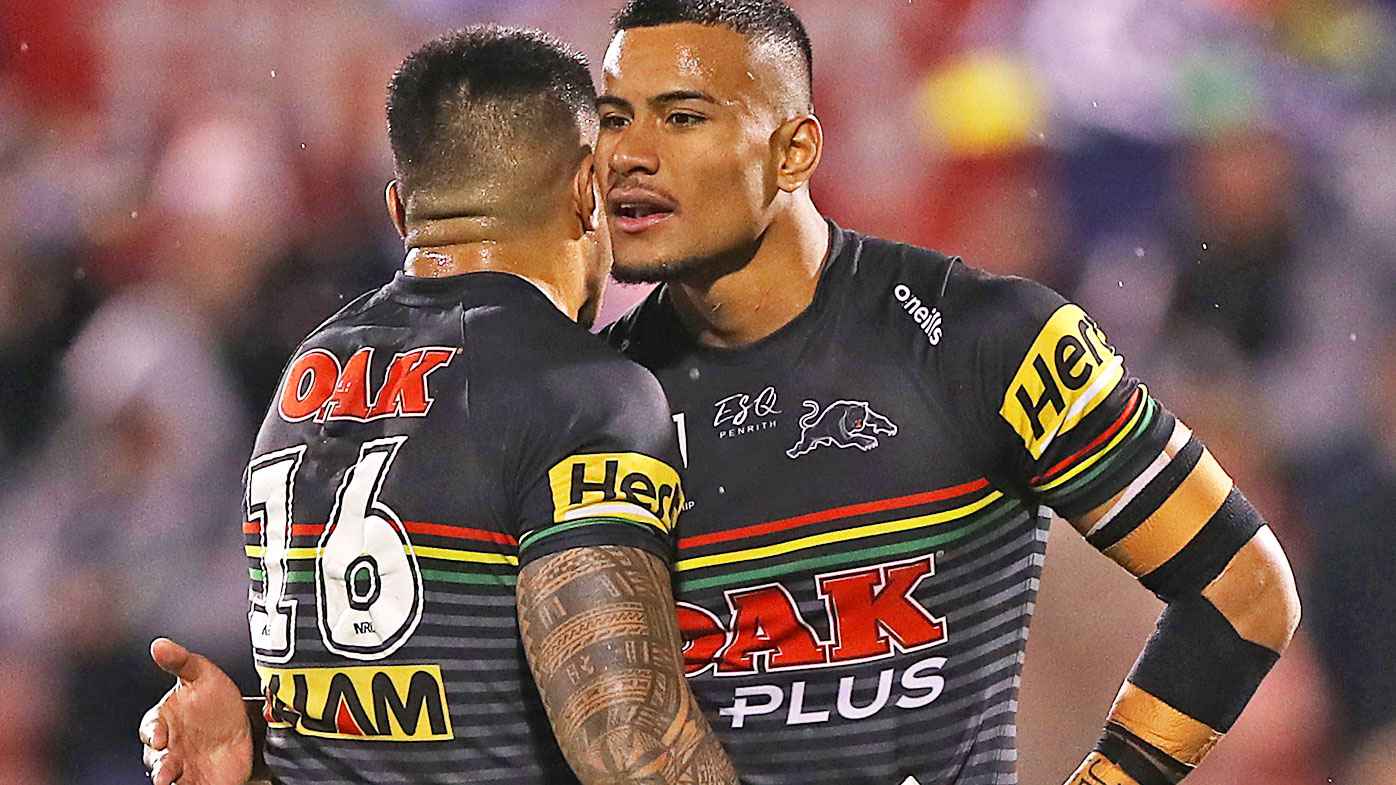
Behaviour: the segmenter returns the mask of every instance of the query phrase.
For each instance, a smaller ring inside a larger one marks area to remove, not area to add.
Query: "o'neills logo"
[[[898,284],[894,289],[894,297],[906,313],[911,317],[918,327],[926,336],[931,345],[938,345],[942,336],[942,316],[937,308],[926,306],[919,297],[915,296],[906,284]]]

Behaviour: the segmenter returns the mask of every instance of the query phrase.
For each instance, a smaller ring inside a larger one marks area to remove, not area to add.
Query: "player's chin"
[[[625,243],[618,242],[613,247],[615,258],[610,275],[617,281],[628,284],[643,283],[662,283],[680,277],[687,271],[687,266],[680,257],[645,248],[621,248]]]

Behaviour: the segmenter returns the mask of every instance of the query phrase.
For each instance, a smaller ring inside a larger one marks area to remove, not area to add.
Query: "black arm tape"
[[[1275,651],[1242,639],[1226,618],[1204,596],[1192,595],[1172,602],[1165,610],[1128,680],[1179,711],[1220,732],[1228,731],[1279,656]]]
[[[1167,601],[1180,597],[1198,593],[1215,579],[1235,555],[1265,524],[1259,513],[1240,491],[1233,487],[1227,498],[1199,532],[1177,553],[1163,564],[1140,579],[1143,585]]]
[[[1115,764],[1140,785],[1174,785],[1192,771],[1192,767],[1178,761],[1144,741],[1118,723],[1107,723],[1104,734],[1094,749]]]
[[[1172,459],[1109,523],[1087,536],[1087,541],[1097,549],[1103,550],[1117,543],[1141,524],[1173,494],[1194,468],[1202,455],[1205,446],[1194,435]],[[1142,473],[1145,467],[1141,466],[1132,477]]]

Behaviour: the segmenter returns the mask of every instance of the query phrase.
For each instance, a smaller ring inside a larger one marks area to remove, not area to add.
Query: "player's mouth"
[[[649,189],[633,188],[612,188],[607,197],[607,210],[614,226],[622,232],[629,234],[639,233],[663,223],[675,213],[676,207],[675,201],[666,195]]]

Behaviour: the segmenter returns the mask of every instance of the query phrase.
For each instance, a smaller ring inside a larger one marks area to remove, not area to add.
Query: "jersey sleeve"
[[[1158,463],[1174,430],[1174,419],[1127,370],[1123,360],[1095,321],[1079,307],[1048,288],[1025,279],[996,277],[970,270],[960,277],[971,301],[961,314],[969,332],[959,348],[955,363],[971,382],[959,404],[974,408],[966,414],[991,438],[998,471],[1038,502],[1071,519],[1113,498]],[[946,297],[954,297],[955,279]]]
[[[523,463],[518,504],[518,541],[520,566],[544,555],[575,547],[621,545],[640,547],[670,562],[673,557],[673,531],[684,500],[679,473],[676,435],[665,396],[654,376],[637,365],[616,357],[588,368],[573,368],[568,378],[547,386],[543,399],[549,400],[547,415],[535,426],[543,448]]]

